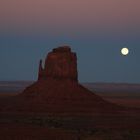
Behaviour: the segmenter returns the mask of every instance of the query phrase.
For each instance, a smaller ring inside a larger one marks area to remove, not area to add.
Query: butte
[[[10,106],[9,110],[14,110],[18,111],[37,112],[43,112],[57,114],[57,113],[61,114],[73,113],[71,114],[86,113],[109,113],[118,112],[119,109],[120,111],[120,107],[114,104],[104,100],[99,96],[90,91],[81,85],[78,81],[77,60],[77,58],[76,53],[72,52],[70,47],[68,46],[64,46],[53,49],[51,52],[48,53],[44,66],[42,66],[42,61],[41,59],[39,65],[38,80],[30,86],[26,88],[23,92],[17,96],[13,106]]]

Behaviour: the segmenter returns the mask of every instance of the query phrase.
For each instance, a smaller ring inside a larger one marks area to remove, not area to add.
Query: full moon
[[[121,50],[121,54],[125,56],[127,56],[129,53],[129,49],[127,48],[122,48]]]

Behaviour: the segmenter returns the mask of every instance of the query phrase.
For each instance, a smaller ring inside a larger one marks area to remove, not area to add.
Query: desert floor
[[[18,113],[0,112],[0,139],[3,140],[140,140],[140,112],[133,112],[129,112],[124,115],[119,115],[121,114],[116,115],[112,114],[106,115],[101,116],[96,114],[88,115],[79,114],[76,116],[70,115],[66,115],[62,116],[44,113],[32,113],[27,114],[22,112],[23,113]],[[102,92],[96,91],[96,94],[100,95],[106,100],[125,106],[136,108],[140,108],[140,95],[138,94],[138,90],[134,92],[134,94],[125,91],[124,94],[121,90],[120,94],[117,89],[115,93],[113,89],[113,92]],[[5,91],[5,87],[1,90],[0,95],[0,100],[3,101],[8,97],[17,95],[17,94],[21,93],[24,88],[20,86],[17,91],[14,86],[14,91],[11,87],[6,90]],[[91,87],[88,89],[92,90]],[[24,87],[28,85],[25,84]]]

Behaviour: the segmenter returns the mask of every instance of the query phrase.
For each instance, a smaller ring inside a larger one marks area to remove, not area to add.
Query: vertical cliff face
[[[49,53],[45,61],[45,65],[43,69],[42,66],[42,62],[41,60],[39,66],[39,70],[38,79],[41,80],[46,80],[51,78],[52,79],[58,79],[63,80],[65,79],[77,82],[78,81],[77,64],[77,58],[76,53],[72,52],[71,51],[70,47],[66,46],[62,46],[64,47],[60,47],[53,49],[53,51]]]

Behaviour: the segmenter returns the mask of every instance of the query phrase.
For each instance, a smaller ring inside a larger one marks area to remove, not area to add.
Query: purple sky
[[[6,30],[17,30],[17,32],[28,34],[34,32],[43,32],[48,31],[50,34],[55,35],[68,33],[71,35],[77,31],[77,35],[81,31],[86,33],[95,32],[105,31],[107,30],[116,34],[120,34],[120,32],[126,31],[137,30],[140,24],[140,0],[0,0],[0,29],[5,31]]]

